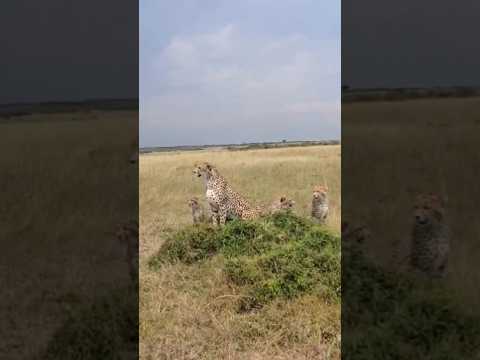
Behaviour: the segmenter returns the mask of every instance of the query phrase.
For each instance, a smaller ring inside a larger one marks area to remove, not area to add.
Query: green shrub
[[[217,253],[221,245],[219,238],[214,228],[206,225],[194,225],[186,228],[176,233],[165,242],[156,255],[149,260],[149,265],[153,268],[157,268],[166,262],[172,262],[179,261],[187,264],[191,264],[205,259]]]
[[[326,300],[338,302],[340,293],[340,254],[338,246],[330,246],[326,244],[322,247],[312,241],[305,241],[301,239],[280,245],[261,255],[231,259],[226,259],[225,272],[228,278],[237,285],[245,286],[248,297],[244,298],[240,305],[240,310],[247,310],[258,307],[276,298],[295,298],[303,293],[315,291]],[[330,236],[331,245],[338,243],[338,239]]]
[[[224,258],[224,270],[227,279],[244,290],[245,296],[238,306],[241,311],[258,308],[276,298],[293,298],[303,293],[315,291],[329,301],[338,301],[340,293],[340,239],[320,226],[290,213],[278,213],[272,216],[255,221],[232,221],[220,228],[213,228],[206,226],[191,226],[175,234],[169,238],[150,261],[150,266],[157,267],[163,263],[179,261],[188,264],[206,260],[217,254]]]

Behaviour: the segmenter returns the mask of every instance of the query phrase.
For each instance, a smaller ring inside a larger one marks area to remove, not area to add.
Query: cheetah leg
[[[209,221],[213,224],[211,225],[217,226],[219,221],[218,212],[218,207],[216,204],[212,203],[210,203],[209,210]]]
[[[227,214],[226,209],[219,209],[218,215],[218,219],[219,225],[224,225],[226,221]]]
[[[219,217],[217,212],[212,212],[211,215],[211,221],[214,226],[218,226],[219,224]]]

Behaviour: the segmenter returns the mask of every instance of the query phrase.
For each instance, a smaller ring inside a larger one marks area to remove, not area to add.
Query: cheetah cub
[[[194,224],[205,223],[209,222],[209,218],[206,213],[203,206],[200,203],[197,197],[194,197],[188,201],[188,204],[191,209],[192,215],[192,219]]]
[[[324,224],[328,215],[329,209],[328,200],[328,196],[327,194],[328,190],[327,186],[316,186],[313,191],[312,208],[311,215],[314,220],[320,224]]]
[[[138,250],[139,242],[139,229],[138,222],[134,220],[123,224],[120,224],[117,228],[116,237],[117,235],[118,240],[124,244],[126,248],[126,260],[128,264],[129,270],[129,274],[133,283],[136,283],[138,280],[138,262],[139,248]]]
[[[438,195],[432,194],[427,195],[419,194],[416,199],[413,213],[414,217],[411,239],[411,246],[409,260],[411,270],[418,271],[430,277],[444,277],[446,273],[450,248],[449,239],[449,230],[445,220],[445,212],[443,202]]]
[[[295,201],[291,199],[289,199],[285,196],[281,196],[281,197],[273,202],[270,206],[268,210],[268,214],[273,214],[282,211],[286,211],[291,210],[293,209],[295,205]]]

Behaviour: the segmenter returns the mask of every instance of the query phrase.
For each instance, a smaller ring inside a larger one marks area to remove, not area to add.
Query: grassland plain
[[[187,228],[192,221],[187,202],[192,195],[204,198],[203,182],[191,175],[195,162],[208,161],[216,165],[232,186],[256,204],[267,204],[283,193],[296,201],[296,214],[302,217],[309,217],[312,189],[317,184],[328,184],[332,209],[325,229],[339,235],[341,206],[340,193],[340,145],[277,149],[237,151],[204,151],[149,154],[140,156],[140,354],[142,359],[304,359],[322,357],[339,358],[340,320],[340,302],[329,302],[313,293],[307,293],[289,300],[279,298],[264,304],[260,310],[249,312],[238,312],[239,287],[225,280],[225,256],[213,256],[209,260],[191,265],[182,263],[164,264],[159,268],[151,265],[151,260],[172,235]],[[230,274],[238,275],[236,259],[229,263]],[[236,231],[233,224],[225,231]]]
[[[0,301],[0,359],[33,359],[46,348],[51,337],[62,325],[76,308],[87,306],[95,294],[105,295],[111,290],[129,283],[128,270],[124,262],[124,249],[120,247],[114,233],[116,223],[129,219],[138,206],[136,190],[124,191],[132,186],[137,187],[137,172],[127,163],[131,153],[132,141],[137,135],[138,111],[89,111],[70,113],[33,114],[0,121],[1,140],[0,145],[0,166],[3,170],[0,180],[2,203],[0,210],[0,238],[2,242],[2,260],[0,266],[2,295]],[[63,350],[56,346],[49,358],[77,358],[82,355],[66,357],[61,355]],[[84,339],[80,336],[75,339],[80,348]]]
[[[480,272],[473,271],[480,257],[480,223],[476,220],[480,195],[480,187],[472,185],[472,181],[480,178],[480,153],[478,149],[478,134],[480,130],[480,97],[467,98],[433,99],[391,102],[354,103],[343,105],[342,112],[343,160],[346,165],[343,181],[345,204],[368,204],[368,207],[349,206],[344,209],[343,218],[364,221],[372,231],[372,240],[368,247],[373,256],[386,265],[392,258],[392,244],[408,245],[412,221],[413,200],[416,194],[422,192],[435,192],[448,198],[446,210],[452,233],[451,271],[446,281],[455,293],[474,310],[480,302],[480,292],[477,285],[480,281]],[[359,176],[364,176],[363,182],[358,180]]]
[[[373,234],[365,246],[367,256],[383,268],[390,269],[397,250],[401,258],[408,253],[413,214],[413,203],[415,195],[422,192],[435,192],[447,198],[446,217],[451,229],[451,248],[449,272],[446,278],[435,285],[425,284],[412,288],[400,278],[394,281],[390,275],[377,277],[376,273],[360,265],[342,249],[342,282],[344,291],[342,301],[342,323],[343,339],[347,341],[342,347],[347,358],[383,357],[388,358],[387,354],[402,353],[405,358],[462,359],[478,358],[480,330],[478,326],[466,325],[465,317],[478,317],[474,324],[478,324],[480,293],[479,288],[480,274],[477,270],[480,253],[480,224],[477,220],[480,187],[473,185],[480,175],[480,153],[478,149],[478,135],[480,128],[480,97],[464,98],[410,100],[395,102],[384,101],[342,104],[342,168],[342,199],[344,206],[343,219],[365,223]],[[364,333],[372,334],[369,338],[361,337]],[[446,295],[448,302],[442,302]]]

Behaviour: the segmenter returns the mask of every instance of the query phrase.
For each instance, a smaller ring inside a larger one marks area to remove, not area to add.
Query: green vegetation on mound
[[[149,265],[156,270],[165,262],[173,263],[178,262],[189,264],[207,260],[213,256],[222,256],[226,279],[243,289],[243,299],[239,305],[239,310],[244,311],[259,307],[277,298],[293,298],[305,293],[315,293],[330,302],[339,302],[340,290],[340,240],[338,236],[331,233],[320,226],[290,213],[280,213],[255,221],[233,221],[220,228],[215,228],[205,225],[188,227],[172,235],[163,245],[155,256],[150,259]]]
[[[480,357],[480,320],[460,314],[443,289],[424,283],[419,283],[399,274],[386,272],[368,262],[357,247],[348,248],[343,247],[342,252],[342,330],[342,358],[349,359],[471,359]]]
[[[91,360],[108,359],[115,360],[124,358],[130,354],[138,354],[138,298],[133,290],[125,288],[114,290],[105,296],[100,297],[91,303],[82,305],[76,309],[72,310],[64,324],[55,332],[47,347],[46,351],[42,359],[52,360],[69,359],[79,359]]]

